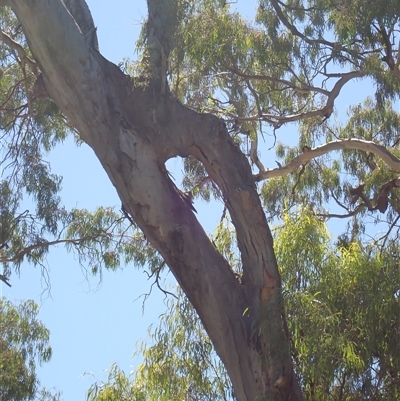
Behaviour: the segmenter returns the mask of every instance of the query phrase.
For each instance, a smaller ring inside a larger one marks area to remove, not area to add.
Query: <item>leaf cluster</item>
[[[37,363],[41,364],[50,360],[52,352],[49,342],[49,331],[37,318],[39,310],[38,306],[32,301],[26,301],[16,306],[1,297],[0,303],[0,400],[26,401],[36,399],[47,400],[57,400],[58,396],[51,394],[48,390],[39,387],[40,383],[36,371]]]

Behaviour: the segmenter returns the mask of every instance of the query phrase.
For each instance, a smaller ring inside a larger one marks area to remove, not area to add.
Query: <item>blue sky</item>
[[[46,281],[42,271],[27,264],[22,265],[19,279],[15,274],[11,279],[12,289],[3,285],[3,295],[13,301],[34,299],[41,304],[40,318],[50,330],[53,355],[52,361],[41,368],[39,373],[43,385],[63,392],[62,400],[69,401],[84,400],[86,391],[93,382],[93,377],[84,373],[91,373],[99,380],[107,378],[106,369],[115,361],[128,373],[139,361],[133,360],[132,355],[139,339],[146,340],[148,326],[157,322],[158,317],[165,309],[163,295],[156,288],[146,304],[142,315],[142,299],[136,300],[140,295],[148,292],[151,285],[145,273],[132,266],[127,266],[117,272],[104,272],[103,279],[87,277],[72,253],[68,255],[62,246],[53,249],[46,263],[50,282]],[[98,206],[120,205],[116,192],[90,149],[84,145],[78,148],[70,140],[52,152],[49,158],[54,172],[63,176],[63,199],[66,207],[83,207],[92,210]],[[117,64],[124,57],[134,57],[135,42],[138,36],[141,22],[147,15],[146,0],[115,0],[111,2],[104,0],[88,0],[97,27],[101,54]],[[211,218],[218,215],[219,205],[195,205],[208,233],[212,230],[216,222]],[[363,98],[365,94],[365,83],[354,88],[345,89],[340,98],[341,106],[346,107],[351,103],[357,103],[356,92]],[[248,17],[254,14],[255,1],[240,0],[234,5]],[[179,163],[173,162],[168,165],[175,177],[179,176]],[[295,127],[287,129],[287,135],[298,136]],[[172,285],[173,279],[169,274],[166,285]],[[275,167],[273,160],[265,166]]]

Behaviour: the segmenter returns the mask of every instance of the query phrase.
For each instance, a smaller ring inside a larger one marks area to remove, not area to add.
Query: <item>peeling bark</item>
[[[46,89],[51,97],[78,130],[82,138],[94,151],[115,187],[124,206],[152,244],[162,255],[198,313],[232,381],[237,399],[243,401],[259,399],[284,400],[303,400],[292,366],[289,349],[289,342],[284,315],[280,278],[273,249],[272,237],[258,196],[248,160],[230,138],[223,121],[211,115],[198,113],[183,106],[167,90],[165,94],[151,86],[144,89],[134,87],[131,80],[93,48],[84,36],[81,22],[76,21],[61,0],[9,0],[10,4],[23,28],[34,59],[40,67]],[[210,241],[184,198],[169,177],[164,164],[168,158],[192,155],[203,163],[210,177],[221,191],[235,227],[243,266],[243,283],[238,282],[228,263]]]

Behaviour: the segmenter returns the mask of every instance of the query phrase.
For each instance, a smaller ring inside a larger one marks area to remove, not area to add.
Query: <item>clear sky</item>
[[[146,304],[142,315],[142,299],[136,300],[140,295],[149,291],[151,283],[144,272],[138,270],[133,266],[127,266],[117,272],[104,272],[103,279],[87,277],[72,253],[68,255],[62,246],[51,250],[47,263],[50,281],[46,282],[44,273],[27,264],[22,265],[19,279],[15,274],[11,278],[12,289],[3,285],[3,295],[13,301],[33,299],[41,304],[40,318],[50,330],[53,359],[41,369],[39,374],[43,385],[63,392],[63,400],[70,401],[84,400],[86,392],[94,378],[83,373],[91,373],[98,379],[105,379],[108,374],[104,371],[115,361],[128,373],[139,361],[131,359],[138,339],[146,340],[148,326],[157,322],[158,317],[165,309],[163,295],[156,288]],[[98,206],[120,205],[116,192],[90,149],[84,145],[78,148],[70,140],[58,147],[49,157],[54,172],[63,176],[63,197],[66,207],[82,207],[92,210]],[[88,0],[98,31],[100,51],[107,58],[117,64],[124,57],[134,57],[135,42],[139,33],[141,21],[147,16],[146,0],[115,0],[111,2],[104,0]],[[195,205],[208,233],[213,230],[215,222],[209,216],[217,216],[220,205]],[[256,0],[240,0],[234,5],[248,17],[254,15]],[[355,96],[354,87],[340,96],[343,107],[359,101]],[[175,177],[179,176],[179,163],[172,163],[169,167],[176,170],[171,172]],[[298,136],[293,126],[286,132],[290,135]],[[358,94],[365,94],[360,84]],[[172,284],[173,278],[169,275],[166,280]]]

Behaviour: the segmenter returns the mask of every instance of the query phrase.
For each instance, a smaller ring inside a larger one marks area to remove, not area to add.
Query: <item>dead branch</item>
[[[5,275],[1,274],[0,275],[0,281],[4,282],[7,286],[11,287],[11,285],[8,281],[8,279]]]
[[[377,203],[375,207],[374,206],[375,211],[376,209],[383,213],[387,210],[388,204],[389,203],[388,196],[390,192],[393,188],[397,188],[400,187],[400,178],[396,178],[396,179],[391,180],[382,185],[379,191],[378,196]]]
[[[382,213],[386,212],[389,202],[388,195],[393,188],[400,187],[400,178],[396,178],[387,182],[380,187],[378,194],[377,202],[375,206],[372,205],[372,201],[363,193],[365,184],[361,182],[356,188],[352,188],[348,191],[353,197],[350,203],[354,204],[360,197],[369,211],[373,211],[378,210]]]

